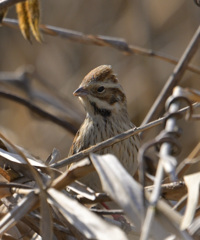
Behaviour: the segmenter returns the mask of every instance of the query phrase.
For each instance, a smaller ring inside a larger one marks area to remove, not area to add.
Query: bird
[[[73,95],[79,98],[80,101],[84,107],[86,112],[86,116],[84,121],[76,134],[69,152],[69,156],[73,155],[94,145],[123,132],[136,126],[130,120],[127,109],[127,102],[125,93],[110,65],[101,65],[92,70],[85,76],[80,85],[74,92]],[[138,134],[99,151],[96,153],[101,155],[103,154],[110,153],[116,156],[128,172],[130,173],[133,177],[137,169],[137,155],[140,144],[140,140]],[[97,192],[101,192],[102,190],[100,180],[96,172],[91,172],[86,176],[81,178],[80,181],[88,186]]]

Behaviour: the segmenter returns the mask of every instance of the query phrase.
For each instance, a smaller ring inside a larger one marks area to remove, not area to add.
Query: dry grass
[[[200,184],[199,104],[200,100],[199,79],[200,72],[198,48],[200,40],[199,7],[192,1],[163,1],[153,0],[148,2],[115,0],[109,1],[98,0],[92,3],[88,0],[70,1],[54,1],[42,2],[42,22],[49,25],[40,25],[40,30],[44,36],[44,44],[39,44],[33,41],[31,45],[22,38],[15,18],[16,14],[10,6],[18,2],[6,0],[0,3],[0,8],[4,7],[0,17],[4,16],[6,8],[9,5],[8,18],[4,18],[0,32],[1,36],[0,43],[1,60],[0,65],[0,93],[1,103],[0,114],[1,118],[0,127],[0,186],[1,206],[0,235],[2,239],[143,239],[200,239],[200,221],[199,214],[200,198],[199,194]],[[69,158],[66,157],[74,135],[84,118],[84,113],[72,95],[73,90],[78,86],[85,74],[93,68],[102,64],[112,65],[127,93],[130,115],[139,127],[128,131],[89,148]],[[143,139],[138,158],[139,164],[138,175],[135,180],[127,173],[113,155],[98,156],[94,153],[99,150],[131,136],[139,133]],[[81,184],[76,180],[94,170],[99,174],[104,192],[99,194]],[[111,210],[90,208],[92,204],[107,202]],[[35,24],[36,36],[41,39],[36,19],[30,24]],[[73,169],[66,171],[66,165],[77,162]],[[66,190],[67,185],[72,191]]]

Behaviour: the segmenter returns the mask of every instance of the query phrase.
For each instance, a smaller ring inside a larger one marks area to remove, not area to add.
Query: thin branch
[[[77,162],[86,157],[92,152],[96,152],[104,148],[106,148],[110,146],[128,138],[137,134],[142,131],[144,131],[151,128],[151,127],[156,126],[162,123],[163,122],[163,118],[160,119],[155,121],[147,124],[145,126],[136,128],[136,127],[127,131],[117,135],[102,142],[88,148],[65,159],[60,160],[59,162],[51,165],[49,165],[53,168],[60,168],[70,164],[74,162]]]
[[[144,124],[148,122],[158,118],[162,110],[164,105],[167,98],[171,93],[173,89],[180,81],[187,68],[188,64],[196,52],[198,48],[200,37],[200,26],[199,26],[190,42],[184,52],[182,56],[174,69],[173,73],[171,74],[162,90],[151,108],[144,120],[142,124]]]
[[[61,126],[66,129],[71,133],[74,135],[77,131],[78,129],[68,122],[57,117],[43,110],[37,106],[27,100],[13,94],[1,91],[0,92],[0,97],[6,98],[15,102],[19,103],[28,108],[35,113],[40,116],[48,120]]]
[[[90,210],[93,212],[101,215],[112,215],[117,214],[124,215],[124,211],[120,209],[111,210],[107,210],[97,209],[94,208]]]
[[[162,165],[161,161],[159,161],[156,173],[154,184],[154,188],[151,195],[150,194],[149,204],[143,225],[140,240],[147,240],[149,237],[150,230],[152,226],[152,222],[153,223],[156,210],[156,206],[160,195],[161,188],[161,184],[163,177],[164,173],[164,169]]]
[[[0,10],[6,8],[10,7],[20,2],[23,2],[27,0],[0,0]]]
[[[81,112],[79,111],[74,111],[74,106],[69,100],[66,96],[61,96],[61,94],[57,92],[56,91],[55,87],[50,86],[49,83],[45,82],[41,77],[36,74],[32,65],[26,65],[18,68],[13,72],[0,72],[0,82],[11,84],[16,87],[20,89],[22,91],[27,95],[28,99],[34,100],[38,100],[52,106],[56,109],[61,111],[67,114],[66,119],[64,120],[71,119],[69,120],[68,121],[72,122],[71,118],[72,120],[73,118],[73,125],[76,126],[80,127],[82,117],[83,117]],[[44,83],[46,88],[48,84],[48,92],[50,91],[50,93],[46,93],[34,89],[31,85],[33,78],[35,79],[39,78],[40,82],[43,86],[44,85]]]
[[[191,166],[200,162],[200,141],[191,152],[186,159],[181,162],[180,163],[176,169],[176,173],[179,179],[180,179],[185,175],[187,171]]]
[[[39,178],[39,174],[38,172],[31,164],[23,152],[17,147],[9,140],[1,133],[0,134],[0,138],[1,138],[8,144],[12,147],[17,154],[19,154],[26,163],[30,171],[29,171],[32,175],[35,181],[38,185],[40,187],[40,191],[42,191],[43,187],[43,183],[40,177]]]
[[[154,188],[151,195],[150,196],[149,204],[142,229],[141,240],[145,240],[149,239],[149,235],[155,215],[156,211],[156,206],[160,196],[162,186],[161,186],[164,175],[164,172],[170,174],[170,178],[173,180],[177,179],[176,178],[175,169],[177,163],[177,159],[172,155],[172,151],[173,145],[168,141],[164,141],[161,145],[159,153],[159,161],[158,166],[156,172],[154,183]],[[167,119],[165,125],[165,134],[168,134],[168,137],[173,134],[173,139],[177,138],[178,134],[177,115],[173,115],[178,112],[180,103],[180,100],[172,101],[175,99],[180,96],[180,88],[176,88],[171,96],[171,101],[172,102],[168,103],[169,107],[168,112],[167,111],[169,117]]]
[[[71,41],[80,43],[101,46],[106,46],[111,47],[123,52],[124,53],[129,55],[132,54],[144,55],[145,56],[152,57],[168,62],[172,64],[176,64],[178,63],[178,59],[160,52],[154,51],[150,49],[146,49],[141,47],[130,45],[124,39],[105,36],[101,35],[97,35],[85,34],[81,32],[65,29],[53,26],[47,25],[40,25],[40,30],[44,33],[48,35],[54,36],[58,36],[64,38],[65,38]],[[18,21],[14,19],[12,19],[4,18],[3,21],[2,25],[10,27],[18,28]],[[187,66],[187,69],[195,73],[200,74],[200,69],[196,67],[192,66]]]
[[[76,198],[80,203],[85,204],[91,204],[103,202],[107,202],[111,201],[110,197],[105,193],[95,193],[95,199],[93,200],[87,199],[89,198],[84,197],[81,195],[77,195]]]
[[[162,192],[161,196],[165,199],[170,200],[174,200],[178,201],[182,195],[186,194],[186,187],[184,182],[183,181],[180,181],[176,182],[172,182],[164,184],[161,185],[161,192]],[[92,204],[102,202],[107,202],[112,201],[106,193],[96,193],[95,195],[95,199],[93,200],[91,200],[81,195],[77,195],[76,198],[80,203],[87,204]],[[149,186],[146,186],[144,190],[145,190],[145,193],[151,193],[154,189],[155,186],[153,185]]]
[[[67,158],[61,160],[57,163],[50,165],[50,166],[54,168],[58,168],[63,167],[74,162],[77,162],[88,156],[91,152],[96,152],[104,148],[106,148],[110,146],[128,138],[135,135],[141,133],[139,132],[145,131],[149,129],[158,125],[162,124],[167,117],[164,117],[157,120],[153,121],[149,123],[136,128],[136,127],[131,129],[127,131],[110,138],[86,149]],[[182,113],[187,111],[189,108],[190,107],[185,107],[178,111]],[[198,106],[198,104],[192,106]]]
[[[32,189],[32,187],[28,185],[24,184],[16,183],[12,182],[14,183],[10,182],[9,183],[5,182],[0,182],[0,188],[9,188],[7,187],[12,188],[19,188]]]

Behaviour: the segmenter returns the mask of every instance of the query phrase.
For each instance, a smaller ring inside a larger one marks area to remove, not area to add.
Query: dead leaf
[[[127,172],[122,166],[115,156],[110,154],[103,155],[91,154],[90,156],[91,160],[99,175],[102,185],[103,190],[121,207],[137,228],[140,228],[143,216],[145,210],[143,206],[142,188]]]
[[[39,0],[29,0],[27,1],[26,2],[26,8],[28,17],[28,21],[32,32],[35,38],[38,42],[42,42],[42,36],[40,32],[39,26],[40,18],[40,4]]]
[[[200,183],[200,172],[185,176],[184,177],[185,183],[187,187],[188,191],[188,199],[186,207],[186,209],[181,225],[181,229],[183,230],[187,229],[192,222],[192,221],[194,217],[195,213],[198,203],[199,199]]]
[[[94,171],[94,168],[88,158],[86,158],[77,163],[72,165],[69,170],[67,170],[61,175],[52,182],[52,187],[56,188],[57,189],[62,189],[66,187],[68,185],[91,172]]]
[[[16,11],[18,16],[19,24],[20,29],[22,34],[24,38],[30,42],[31,42],[30,35],[30,27],[28,19],[28,15],[26,7],[26,2],[21,2],[16,4]]]
[[[32,192],[22,199],[19,203],[15,205],[15,207],[6,214],[0,221],[0,235],[1,235],[16,224],[19,220],[20,219],[32,208],[37,201],[38,200],[38,196],[32,190]]]
[[[88,239],[108,240],[112,239],[119,240],[127,240],[127,238],[125,234],[122,230],[117,227],[110,224],[109,224],[95,214],[90,211],[75,200],[74,200],[63,194],[63,193],[52,188],[50,188],[49,190],[48,188],[49,198],[49,202],[59,210],[62,214],[69,222],[72,225],[77,229]]]

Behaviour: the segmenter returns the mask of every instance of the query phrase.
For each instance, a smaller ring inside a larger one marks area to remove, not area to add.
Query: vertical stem
[[[160,195],[160,193],[161,185],[164,173],[164,169],[160,159],[157,169],[154,184],[154,188],[150,198],[150,204],[148,207],[146,217],[143,226],[141,235],[140,240],[148,240],[149,238],[149,234],[155,213],[155,208]]]
[[[192,58],[198,48],[200,36],[200,26],[199,26],[190,42],[189,43],[182,56],[175,67],[173,72],[168,79],[165,85],[157,98],[154,103],[147,115],[143,121],[142,125],[146,124],[148,122],[158,118],[163,109],[163,107],[167,98],[171,93],[172,89],[179,83],[186,69],[189,62]]]

